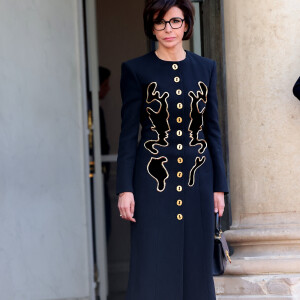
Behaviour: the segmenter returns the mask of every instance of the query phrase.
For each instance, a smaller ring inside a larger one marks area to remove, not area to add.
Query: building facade
[[[144,54],[152,47],[144,36],[142,25],[143,1],[68,0],[24,1],[0,0],[0,138],[1,142],[0,153],[0,298],[12,300],[67,300],[122,299],[126,287],[129,262],[129,224],[120,219],[114,194],[115,165],[120,122],[121,101],[119,92],[120,66],[122,61]],[[300,75],[300,2],[296,0],[219,0],[194,1],[199,18],[193,40],[183,46],[217,60],[219,67],[219,91],[220,111],[230,190],[224,222],[226,238],[235,251],[224,275],[214,278],[218,299],[279,299],[300,299],[300,134],[300,103],[292,94],[293,85]],[[103,104],[112,155],[100,156],[100,147],[98,99],[99,84],[98,65],[104,65],[112,71],[110,78],[111,90]],[[108,243],[105,239],[105,200],[101,167],[103,161],[111,162],[111,181],[109,185],[111,197],[112,234]],[[93,154],[89,150],[89,133],[93,129]],[[93,108],[91,125],[88,118],[89,100]],[[91,177],[90,164],[95,165],[95,172]]]

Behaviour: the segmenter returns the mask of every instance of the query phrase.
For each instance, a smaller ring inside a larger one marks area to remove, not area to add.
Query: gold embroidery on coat
[[[151,130],[157,133],[157,140],[149,140],[144,143],[144,147],[148,150],[153,154],[157,154],[158,150],[154,147],[157,145],[164,147],[168,146],[169,144],[166,139],[168,138],[168,133],[170,130],[169,121],[168,123],[169,116],[167,99],[169,96],[169,92],[164,92],[162,96],[160,96],[160,92],[156,91],[157,83],[152,81],[148,86],[147,91],[147,96],[146,103],[151,103],[155,101],[159,102],[160,106],[159,110],[156,113],[152,108],[148,107],[146,109],[152,124]]]
[[[190,112],[189,116],[191,120],[188,127],[188,131],[190,132],[190,137],[191,139],[189,145],[194,146],[200,145],[198,151],[201,155],[206,150],[207,146],[207,142],[203,139],[199,139],[198,136],[199,132],[202,131],[202,127],[204,124],[203,119],[203,115],[205,110],[204,106],[200,112],[198,104],[201,100],[205,105],[207,102],[208,87],[201,81],[198,82],[199,89],[195,94],[192,90],[187,94],[191,97]],[[207,157],[203,156],[201,157],[196,157],[194,166],[191,169],[189,173],[189,180],[188,185],[193,186],[195,182],[195,173],[198,168],[203,165]]]
[[[191,186],[193,186],[195,181],[195,173],[197,169],[198,168],[205,162],[206,158],[207,157],[203,156],[200,158],[201,157],[196,157],[195,159],[195,163],[193,167],[191,169],[189,175],[189,181],[188,185]]]
[[[163,156],[162,156],[158,158],[152,157],[151,158],[147,165],[147,170],[150,175],[157,181],[157,191],[161,192],[165,189],[166,185],[166,180],[169,176],[168,172],[164,165],[164,163],[168,162],[168,161],[167,157]]]
[[[202,82],[198,81],[199,89],[195,95],[193,91],[191,91],[187,94],[190,96],[191,100],[190,109],[190,113],[189,115],[191,119],[188,129],[190,133],[190,136],[191,140],[189,144],[191,146],[201,145],[198,151],[201,155],[205,150],[208,145],[204,139],[199,139],[198,136],[199,131],[202,131],[203,121],[203,115],[205,110],[205,106],[201,111],[199,111],[198,102],[202,101],[203,103],[207,103],[207,97],[208,89],[206,85]]]

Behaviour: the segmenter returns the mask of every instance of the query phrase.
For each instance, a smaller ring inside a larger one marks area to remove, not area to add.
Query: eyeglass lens
[[[173,18],[168,21],[162,20],[158,21],[154,21],[154,28],[157,30],[164,30],[166,26],[166,23],[169,23],[173,29],[177,29],[181,27],[183,23],[183,19],[179,18]]]

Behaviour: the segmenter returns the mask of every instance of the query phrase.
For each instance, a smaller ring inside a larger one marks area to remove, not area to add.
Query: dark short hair
[[[109,77],[111,73],[109,69],[101,66],[99,66],[99,78],[100,86],[108,77],[109,79]]]
[[[143,14],[144,24],[144,29],[146,36],[155,41],[157,41],[156,37],[153,33],[153,17],[157,11],[158,13],[156,20],[160,21],[168,10],[172,7],[175,6],[179,8],[183,11],[185,21],[188,25],[188,31],[183,35],[183,40],[188,40],[191,36],[193,32],[195,9],[193,5],[190,0],[147,0],[145,6]]]

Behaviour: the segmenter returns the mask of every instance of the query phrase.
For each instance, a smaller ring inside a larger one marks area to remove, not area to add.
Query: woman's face
[[[184,20],[182,26],[182,27],[177,29],[173,29],[168,22],[164,30],[159,31],[154,28],[153,29],[153,33],[156,37],[159,43],[164,47],[168,48],[172,48],[182,43],[182,40],[184,33],[188,28],[188,26]],[[176,6],[172,6],[166,13],[163,18],[165,21],[169,21],[172,18],[179,17],[183,19],[184,19],[184,15],[181,9]],[[157,11],[154,15],[154,21],[159,13]]]

